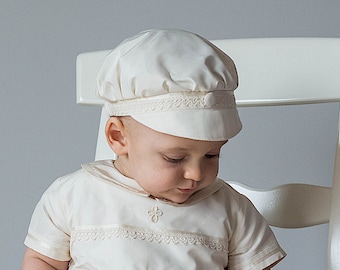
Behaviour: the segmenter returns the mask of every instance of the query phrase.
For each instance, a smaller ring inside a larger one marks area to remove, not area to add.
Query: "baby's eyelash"
[[[204,156],[209,159],[214,158],[219,158],[220,156],[220,154],[208,154]]]
[[[183,158],[172,158],[167,156],[163,156],[164,160],[170,163],[176,164],[180,163],[185,159]],[[217,158],[217,160],[220,156],[219,152],[218,154],[207,154],[206,153],[205,158],[210,159],[212,159]]]
[[[165,157],[163,158],[168,162],[173,163],[177,164],[175,163],[179,163],[184,159],[182,158],[177,158],[179,159],[175,158]]]

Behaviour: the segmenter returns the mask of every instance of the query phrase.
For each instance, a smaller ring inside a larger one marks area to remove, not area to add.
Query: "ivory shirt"
[[[120,174],[113,165],[112,161],[100,161],[92,163],[84,164],[81,170],[57,179],[43,195],[34,212],[25,242],[28,247],[55,260],[70,261],[70,269],[153,269],[157,270],[166,269],[197,269],[263,269],[286,255],[278,244],[270,228],[248,199],[238,193],[222,180],[218,179],[206,188],[194,194],[189,200],[182,204],[176,204],[150,197],[135,181]]]

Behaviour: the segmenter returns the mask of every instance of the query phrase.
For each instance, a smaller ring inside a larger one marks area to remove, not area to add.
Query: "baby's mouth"
[[[192,188],[178,188],[179,191],[183,193],[189,193],[194,191],[196,189]]]

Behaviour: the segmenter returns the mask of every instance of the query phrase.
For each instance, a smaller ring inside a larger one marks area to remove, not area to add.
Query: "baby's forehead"
[[[227,141],[202,141],[198,140],[188,139],[190,141],[183,141],[181,137],[174,137],[174,140],[170,143],[162,143],[157,146],[159,151],[164,154],[183,155],[183,156],[190,155],[195,155],[204,156],[208,154],[214,155],[219,154],[222,147]]]

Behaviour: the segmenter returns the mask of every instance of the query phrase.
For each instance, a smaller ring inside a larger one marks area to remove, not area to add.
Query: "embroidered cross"
[[[163,212],[160,210],[159,210],[158,206],[154,206],[153,208],[152,206],[152,209],[148,211],[148,215],[151,217],[151,221],[154,223],[157,223],[159,221],[159,217],[163,215]]]

